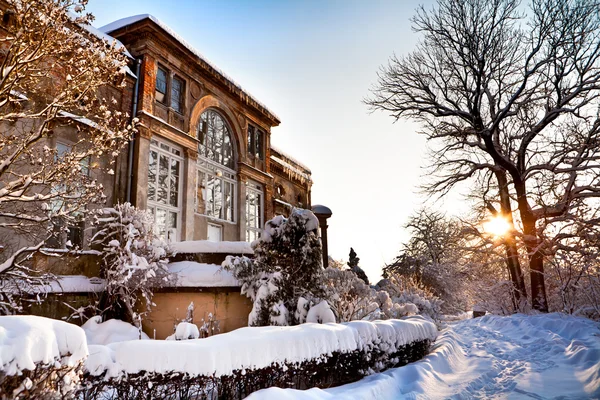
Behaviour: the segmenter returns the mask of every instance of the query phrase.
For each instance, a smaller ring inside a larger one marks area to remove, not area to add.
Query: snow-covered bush
[[[102,398],[95,393],[113,393],[113,398],[207,399],[222,398],[232,399],[243,398],[252,392],[270,386],[310,388],[316,386],[331,386],[352,381],[385,369],[402,365],[419,359],[427,353],[431,342],[438,336],[434,324],[420,316],[405,319],[370,322],[366,321],[323,325],[308,324],[292,327],[263,327],[243,328],[217,336],[183,343],[174,341],[136,341],[114,344],[94,350],[86,363],[90,382],[85,399]]]
[[[153,216],[147,211],[138,209],[128,203],[117,205],[113,208],[105,208],[99,212],[95,219],[98,230],[92,239],[92,245],[97,247],[102,253],[101,276],[106,279],[106,289],[98,307],[104,317],[115,317],[129,321],[139,326],[139,320],[143,314],[149,311],[152,304],[153,289],[162,286],[169,278],[167,267],[169,249],[168,244],[153,234]],[[140,314],[135,308],[141,306],[145,308]]]
[[[376,310],[379,306],[373,297],[373,290],[360,278],[352,270],[344,270],[332,267],[327,267],[324,272],[324,277],[326,297],[336,315],[339,322],[344,322],[361,319]]]
[[[112,343],[123,341],[140,340],[146,340],[150,338],[139,328],[122,320],[112,319],[102,322],[102,316],[94,316],[81,326],[85,333],[88,345],[105,345]]]
[[[198,328],[195,324],[188,322],[183,321],[177,324],[174,334],[167,337],[166,340],[182,340],[197,339],[201,336]]]
[[[267,222],[262,237],[252,244],[254,251],[254,258],[228,256],[223,263],[223,268],[232,271],[233,275],[242,285],[242,293],[248,296],[253,302],[253,308],[249,316],[249,326],[284,325],[294,325],[304,322],[311,307],[322,302],[326,294],[322,284],[322,276],[323,272],[320,240],[317,234],[318,220],[310,210],[295,209],[289,218],[278,216]],[[329,320],[328,312],[320,313],[321,318]],[[322,304],[321,309],[326,307]]]
[[[391,275],[386,279],[380,281],[377,285],[378,292],[376,297],[379,304],[380,317],[384,316],[387,318],[398,318],[406,315],[417,314],[427,316],[436,321],[440,321],[442,316],[441,309],[442,301],[424,288],[420,287],[417,283],[412,280],[404,278],[400,276]]]
[[[47,318],[32,316],[0,316],[0,399],[74,399],[82,377],[84,359],[89,355],[84,331],[75,325]]]

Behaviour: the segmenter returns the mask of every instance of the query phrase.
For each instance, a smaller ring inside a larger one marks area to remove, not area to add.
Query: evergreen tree
[[[266,223],[262,237],[254,243],[254,259],[243,257],[227,257],[222,267],[232,271],[234,275],[242,284],[242,292],[253,300],[254,306],[249,318],[249,326],[282,325],[294,325],[305,322],[310,308],[318,304],[326,295],[321,281],[323,273],[321,244],[317,234],[318,220],[310,210],[295,209],[289,218],[278,216]],[[327,317],[319,320],[328,321]]]
[[[349,260],[347,264],[352,271],[362,280],[364,281],[366,285],[370,285],[368,278],[365,272],[358,266],[360,258],[357,255],[355,251],[351,247],[349,255]]]

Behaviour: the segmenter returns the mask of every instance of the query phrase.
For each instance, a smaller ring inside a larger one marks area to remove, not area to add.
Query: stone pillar
[[[194,240],[194,225],[195,208],[196,186],[197,172],[196,168],[197,158],[197,151],[194,151],[185,147],[184,152],[185,157],[184,159],[182,205],[182,226],[181,241]]]
[[[132,192],[132,201],[135,206],[141,209],[147,209],[148,171],[149,154],[151,133],[149,129],[142,127],[138,127],[139,132],[135,141],[134,168],[134,178],[132,183],[133,187]]]
[[[323,267],[327,269],[328,263],[328,251],[327,228],[328,228],[327,219],[332,216],[332,211],[328,207],[321,205],[316,205],[312,207],[312,210],[319,222],[321,238],[322,247]]]

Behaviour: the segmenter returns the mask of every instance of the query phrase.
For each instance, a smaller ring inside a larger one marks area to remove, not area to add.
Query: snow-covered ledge
[[[226,241],[216,242],[205,240],[199,240],[197,241],[185,241],[172,243],[171,248],[177,253],[216,253],[234,255],[247,254],[253,254],[253,250],[250,243],[238,241]]]

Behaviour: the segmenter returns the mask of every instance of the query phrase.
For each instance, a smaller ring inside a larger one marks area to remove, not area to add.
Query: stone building
[[[139,15],[114,22],[100,29],[123,43],[139,64],[139,93],[137,99],[137,116],[141,122],[134,142],[131,200],[137,207],[152,210],[160,235],[171,240],[252,241],[258,237],[265,221],[278,213],[287,214],[286,207],[310,207],[311,178],[309,169],[271,146],[271,129],[281,123],[276,115],[160,21],[149,15]]]

